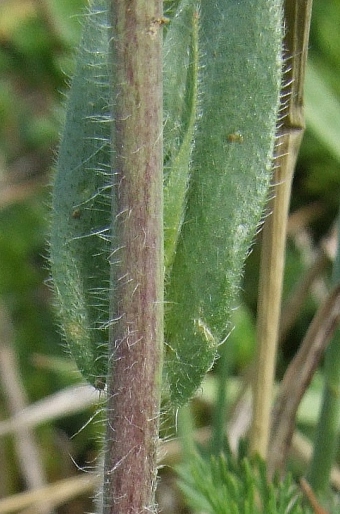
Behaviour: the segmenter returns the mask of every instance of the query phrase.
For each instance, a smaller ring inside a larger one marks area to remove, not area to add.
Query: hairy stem
[[[112,0],[112,52],[113,72],[117,86],[113,94],[113,126],[114,156],[113,160],[117,213],[113,213],[117,236],[113,243],[112,262],[112,278],[117,284],[116,291],[112,292],[111,305],[112,323],[110,333],[108,392],[108,414],[104,493],[104,513],[155,513],[154,496],[155,491],[161,381],[163,323],[163,234],[162,201],[162,6],[161,0]]]

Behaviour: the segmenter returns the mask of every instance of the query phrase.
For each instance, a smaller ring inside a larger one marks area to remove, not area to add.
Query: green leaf
[[[166,368],[172,402],[178,404],[185,402],[194,392],[216,357],[218,346],[226,337],[230,328],[229,320],[239,286],[244,262],[255,233],[259,226],[270,182],[281,81],[282,10],[281,1],[268,0],[233,2],[203,0],[200,7],[199,36],[200,73],[199,80],[199,116],[196,123],[195,142],[190,165],[190,180],[187,195],[187,206],[166,292]]]
[[[198,94],[198,12],[196,0],[186,0],[181,3],[174,17],[168,30],[164,46],[164,156],[164,234],[165,268],[168,275],[175,256],[178,238],[181,230],[186,202],[186,195],[189,178],[189,168],[194,136],[194,131],[197,114]]]
[[[102,387],[106,377],[109,309],[109,270],[111,211],[111,177],[110,124],[111,120],[108,60],[109,29],[106,0],[97,0],[90,4],[85,20],[83,36],[78,53],[76,69],[68,99],[66,121],[59,152],[53,190],[53,213],[51,231],[50,252],[52,273],[64,334],[71,352],[82,374],[94,385]]]

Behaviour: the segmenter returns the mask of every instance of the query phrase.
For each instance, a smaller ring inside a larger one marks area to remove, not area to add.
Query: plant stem
[[[297,410],[303,395],[310,384],[311,380],[323,354],[339,322],[340,316],[340,286],[337,286],[329,295],[319,308],[296,354],[285,372],[275,404],[272,415],[272,426],[267,468],[269,476],[273,476],[275,471],[283,472],[285,463],[287,459],[295,426],[295,421]]]
[[[178,439],[180,443],[181,448],[182,462],[190,462],[192,456],[196,453],[197,449],[196,443],[194,439],[195,430],[193,417],[190,403],[180,408],[178,412]]]
[[[112,324],[110,333],[106,449],[104,488],[104,514],[155,513],[156,457],[158,441],[163,335],[163,265],[162,142],[162,0],[112,0],[112,46],[113,72],[117,86],[113,93],[113,125],[115,189],[119,213],[112,213],[118,236],[113,243],[112,262],[112,281],[117,287],[111,289],[111,302]]]
[[[231,370],[231,363],[233,359],[230,349],[227,345],[221,345],[220,355],[220,359],[217,366],[218,374],[216,402],[213,415],[213,427],[212,450],[215,455],[219,455],[223,451],[225,443],[225,429],[226,421],[227,399],[227,380]]]
[[[331,469],[335,456],[337,450],[340,414],[340,403],[339,399],[340,395],[340,330],[338,329],[335,333],[333,338],[326,352],[324,373],[325,377],[325,381],[322,406],[317,427],[313,455],[309,472],[309,481],[313,489],[319,492],[325,492],[329,486]],[[340,247],[339,236],[340,232],[339,217],[338,222],[338,249],[333,271],[333,282],[336,287],[340,282]]]
[[[278,156],[273,179],[274,189],[273,199],[269,206],[270,215],[264,224],[260,277],[257,332],[258,343],[257,362],[254,385],[254,404],[250,446],[252,453],[258,453],[264,460],[267,455],[270,426],[270,418],[280,316],[284,265],[287,220],[292,180],[297,156],[304,130],[303,107],[303,88],[311,10],[311,0],[300,2],[293,0],[286,0],[284,6],[285,10],[286,32],[284,47],[291,60],[289,60],[283,88],[282,125],[279,131],[277,144]]]

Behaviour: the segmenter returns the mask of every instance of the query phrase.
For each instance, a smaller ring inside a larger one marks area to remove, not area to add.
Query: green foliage
[[[261,217],[270,181],[281,78],[282,13],[280,0],[269,6],[268,0],[244,5],[183,0],[172,19],[164,42],[164,109],[165,113],[164,146],[165,150],[164,201],[166,292],[165,338],[166,344],[165,375],[173,404],[181,404],[191,397],[215,359],[218,345],[228,335],[230,315],[239,285],[243,264]],[[106,351],[109,316],[108,298],[116,286],[110,282],[109,259],[110,237],[114,255],[114,228],[109,221],[117,214],[110,200],[110,94],[108,64],[108,26],[105,0],[98,0],[90,5],[69,99],[65,129],[60,149],[54,188],[51,245],[52,272],[58,297],[63,328],[72,353],[82,373],[94,384],[101,384],[106,376],[107,356]],[[242,18],[246,10],[254,21],[252,32]]]
[[[297,489],[289,475],[282,481],[276,479],[272,484],[267,481],[265,464],[259,459],[254,459],[250,461],[245,457],[235,458],[229,452],[205,458],[197,454],[193,455],[189,465],[179,467],[179,485],[189,504],[195,511],[210,514],[306,514],[310,512],[306,507],[302,507],[302,503]]]
[[[282,13],[280,2],[265,1],[234,3],[202,1],[199,10],[199,116],[196,122],[195,141],[190,166],[190,179],[186,201],[186,210],[166,291],[167,308],[165,338],[168,349],[166,356],[166,367],[173,402],[181,404],[191,396],[214,361],[218,346],[230,330],[230,316],[238,289],[245,259],[261,217],[270,181],[281,78]],[[248,19],[253,21],[250,31]]]
[[[109,308],[109,266],[111,211],[110,108],[110,90],[108,78],[108,43],[109,39],[106,0],[99,0],[92,4],[85,20],[84,34],[78,54],[77,65],[69,97],[65,127],[59,153],[53,192],[53,213],[50,249],[52,272],[64,333],[72,354],[80,370],[92,384],[101,387],[106,378]]]
[[[199,71],[198,26],[198,18],[199,14],[197,2],[190,0],[184,0],[172,20],[166,35],[164,46],[164,69],[163,73],[164,87],[164,130],[163,134],[164,140],[164,243],[166,278],[167,282],[174,261],[178,239],[181,231],[186,205],[186,196],[188,187],[191,155],[193,145],[195,125],[198,113],[198,75]]]

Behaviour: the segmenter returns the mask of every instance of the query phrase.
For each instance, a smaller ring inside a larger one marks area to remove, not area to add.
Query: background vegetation
[[[65,352],[55,319],[47,265],[50,189],[54,158],[63,116],[63,97],[73,65],[72,55],[80,34],[79,17],[84,0],[0,0],[0,359],[1,403],[0,436],[0,498],[6,498],[20,491],[80,475],[80,468],[93,467],[100,443],[99,413],[91,423],[87,423],[97,411],[100,399],[96,393],[82,387],[72,399],[63,395],[59,415],[52,395],[82,381]],[[340,185],[340,3],[329,0],[314,0],[306,90],[306,116],[307,128],[296,170],[292,195],[284,291],[286,306],[298,283],[316,261],[320,264],[303,304],[293,311],[294,320],[288,325],[292,310],[283,308],[282,324],[286,327],[280,346],[277,375],[279,380],[296,350],[317,307],[325,296],[331,282],[331,259],[336,247],[331,231],[338,212]],[[255,341],[256,301],[261,234],[247,263],[239,309],[235,313],[235,329],[227,343],[226,359],[232,378],[228,382],[228,401],[229,405],[252,359]],[[316,376],[299,414],[299,430],[307,437],[313,437],[322,390],[322,368]],[[191,408],[201,436],[211,423],[214,400],[214,370]],[[182,507],[178,492],[174,493],[171,474],[165,473],[159,488],[159,500],[164,513],[179,512]],[[92,508],[86,499],[96,480],[90,480],[83,495],[58,508],[58,512],[83,512]],[[16,415],[16,433],[6,421],[22,409],[46,398],[50,399],[40,407],[26,411],[22,427]],[[306,465],[301,456],[292,460],[292,469],[298,474]],[[33,415],[46,417],[31,430],[26,423]],[[171,430],[164,427],[164,435],[172,435]],[[168,459],[177,455],[170,448]]]

